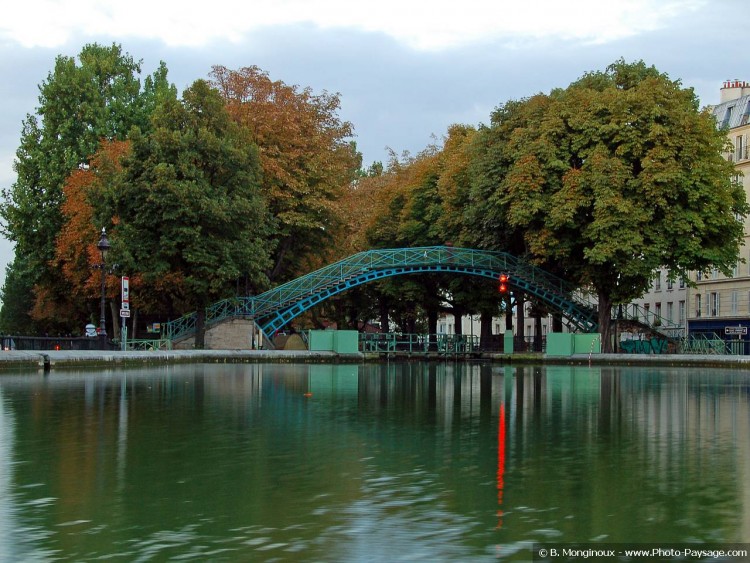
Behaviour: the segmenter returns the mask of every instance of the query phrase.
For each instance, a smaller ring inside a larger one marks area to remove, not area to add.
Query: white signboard
[[[725,335],[747,335],[748,328],[744,326],[725,326]]]

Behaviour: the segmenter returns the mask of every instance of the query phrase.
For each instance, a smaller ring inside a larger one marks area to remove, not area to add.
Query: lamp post
[[[105,351],[107,337],[105,323],[106,323],[105,308],[106,282],[106,260],[107,254],[110,248],[110,244],[106,235],[105,228],[102,228],[100,239],[97,246],[101,254],[101,263],[97,266],[101,271],[101,290],[100,313],[100,331],[99,335],[100,343],[100,349]]]

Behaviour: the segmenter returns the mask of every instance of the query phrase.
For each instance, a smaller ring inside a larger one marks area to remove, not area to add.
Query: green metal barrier
[[[127,350],[140,351],[168,350],[172,350],[172,341],[168,339],[161,339],[147,340],[127,340]]]
[[[443,355],[465,355],[479,351],[479,337],[475,335],[437,334],[384,333],[360,333],[360,348],[361,352],[380,353],[387,353],[398,352],[423,354],[433,352]]]

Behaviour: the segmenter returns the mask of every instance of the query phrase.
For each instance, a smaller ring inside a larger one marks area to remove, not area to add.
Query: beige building
[[[744,242],[740,255],[741,259],[735,267],[732,275],[728,277],[714,270],[707,275],[693,274],[692,278],[697,287],[688,291],[688,331],[692,334],[700,333],[713,334],[728,340],[744,340],[746,349],[741,352],[750,353],[749,341],[750,323],[750,218],[746,218]],[[735,164],[736,181],[743,184],[746,196],[750,201],[750,152],[747,147],[750,140],[750,82],[729,79],[723,85],[719,104],[711,108],[719,127],[726,128],[731,147],[725,154],[726,158]]]
[[[715,271],[705,275],[693,273],[690,278],[697,283],[695,288],[687,288],[683,280],[668,281],[668,272],[661,270],[652,284],[650,291],[627,307],[627,317],[636,318],[648,324],[675,327],[672,333],[701,334],[711,337],[715,335],[728,340],[746,340],[745,349],[739,352],[750,353],[750,274],[750,220],[746,219],[745,228],[745,240],[741,253],[742,260],[736,265],[732,276],[727,277]],[[732,148],[724,154],[725,158],[734,163],[737,171],[736,180],[744,185],[745,193],[750,201],[750,152],[747,147],[750,140],[750,82],[729,79],[723,85],[719,104],[710,108],[717,121],[717,126],[726,129]]]

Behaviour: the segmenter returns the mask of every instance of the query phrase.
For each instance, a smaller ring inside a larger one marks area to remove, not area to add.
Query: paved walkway
[[[344,355],[328,352],[261,350],[175,350],[171,351],[130,351],[126,352],[78,351],[0,351],[0,369],[17,371],[108,367],[112,368],[152,364],[203,363],[269,363],[273,362],[320,363],[378,361],[384,358],[377,354],[348,354]],[[750,356],[688,355],[606,354],[584,354],[567,357],[552,357],[540,354],[484,354],[480,359],[501,363],[524,364],[539,364],[644,365],[722,367],[750,370]],[[432,359],[443,361],[452,359],[444,356],[429,356],[410,355],[409,359]],[[474,361],[458,357],[455,361]]]

